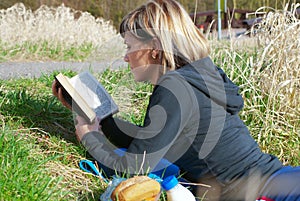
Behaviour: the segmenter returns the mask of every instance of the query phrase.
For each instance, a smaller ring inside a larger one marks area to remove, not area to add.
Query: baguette
[[[150,178],[146,176],[135,176],[124,181],[119,184],[112,193],[111,198],[114,201],[154,201],[158,199],[161,191],[161,187],[159,183],[153,179]]]

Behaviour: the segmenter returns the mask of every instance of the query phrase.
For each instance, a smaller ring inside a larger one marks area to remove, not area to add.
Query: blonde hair
[[[164,72],[168,70],[174,70],[181,67],[186,64],[208,56],[210,52],[208,41],[197,28],[188,14],[180,4],[174,0],[149,0],[148,2],[127,14],[122,21],[120,27],[120,34],[124,37],[125,33],[129,32],[140,40],[148,40],[156,37],[160,42],[162,47],[162,64],[164,67]]]

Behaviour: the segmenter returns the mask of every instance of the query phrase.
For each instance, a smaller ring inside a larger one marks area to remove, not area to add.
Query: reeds
[[[235,82],[240,85],[242,95],[244,96],[245,106],[241,114],[242,118],[250,128],[251,132],[258,142],[264,151],[277,155],[286,164],[299,164],[300,136],[300,53],[300,21],[295,14],[296,10],[300,4],[294,4],[290,7],[286,6],[283,10],[270,10],[260,22],[253,27],[251,37],[242,41],[246,46],[241,48],[241,40],[234,38],[227,44],[222,41],[222,46],[216,45],[217,50],[213,56],[226,70],[226,71]]]
[[[274,11],[269,13],[257,27],[258,31],[258,39],[261,46],[260,50],[258,53],[258,60],[255,66],[253,66],[255,73],[253,78],[257,83],[257,88],[260,90],[266,109],[264,113],[266,121],[264,121],[264,131],[259,138],[265,138],[272,133],[279,136],[283,136],[281,149],[284,150],[284,146],[285,139],[291,143],[299,143],[300,129],[300,44],[300,20],[296,18],[295,14],[296,8],[300,6],[300,4],[296,5],[293,5],[290,11],[288,11],[288,7],[281,11]],[[298,148],[294,154],[299,157],[299,144]],[[293,133],[296,137],[292,137]]]
[[[63,5],[56,8],[46,6],[42,6],[35,11],[26,8],[23,3],[19,3],[5,10],[0,10],[0,44],[10,51],[14,51],[21,55],[22,54],[26,54],[35,53],[39,55],[43,54],[43,52],[50,54],[58,51],[62,52],[73,48],[86,48],[86,46],[91,46],[96,49],[101,49],[101,52],[109,51],[110,53],[114,49],[120,52],[119,48],[123,49],[121,38],[109,21],[102,18],[96,18],[87,12],[77,11]],[[36,49],[28,52],[27,48]]]

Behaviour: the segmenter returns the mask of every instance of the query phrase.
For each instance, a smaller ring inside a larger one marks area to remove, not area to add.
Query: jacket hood
[[[226,111],[232,114],[236,114],[243,108],[244,104],[243,98],[239,93],[239,87],[232,82],[227,76],[222,69],[214,65],[213,61],[208,57],[206,57],[182,67],[176,71],[189,83],[194,87],[203,93],[216,103],[224,107]]]

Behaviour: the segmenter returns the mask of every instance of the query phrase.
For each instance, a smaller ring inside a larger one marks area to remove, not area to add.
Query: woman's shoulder
[[[188,100],[193,101],[191,100],[195,98],[194,95],[194,91],[192,86],[186,78],[182,74],[175,70],[176,71],[170,71],[163,75],[159,80],[157,84],[153,93],[153,94],[160,95],[165,98],[166,91],[167,91],[175,96],[179,100],[184,100],[184,102],[188,102]]]
[[[162,76],[160,78],[157,83],[157,86],[161,86],[165,88],[173,87],[177,87],[186,85],[187,84],[186,80],[183,75],[176,70],[174,71],[169,71]]]
[[[187,77],[195,76],[198,72],[195,67],[196,66],[190,65],[192,64],[188,64],[184,66],[175,70],[171,70],[166,72],[163,76],[161,76],[158,82],[178,82],[178,80],[182,81],[186,81]]]

